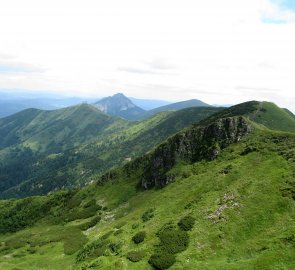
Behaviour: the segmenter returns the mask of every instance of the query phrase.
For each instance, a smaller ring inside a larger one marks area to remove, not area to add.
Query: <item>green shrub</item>
[[[87,208],[91,206],[96,205],[96,200],[94,199],[92,199],[88,201],[84,204],[84,206],[82,207]]]
[[[73,197],[66,202],[66,206],[70,209],[72,209],[79,206],[80,205],[82,200],[79,198]]]
[[[101,219],[102,218],[98,216],[93,218],[89,221],[84,223],[77,226],[77,227],[83,231],[84,231],[88,229],[95,226]]]
[[[137,233],[132,237],[132,239],[135,244],[139,244],[139,243],[143,242],[146,236],[146,232],[145,231],[141,231]]]
[[[44,197],[40,198],[35,198],[31,197],[14,201],[1,201],[0,206],[0,233],[13,232],[20,230],[28,226],[33,225],[36,221],[45,216],[47,216],[51,206],[51,201]]]
[[[164,231],[168,229],[170,230],[177,229],[176,226],[173,221],[170,221],[166,223],[158,230],[159,231],[155,234],[158,236]]]
[[[187,247],[189,243],[189,237],[187,232],[176,229],[166,229],[159,233],[160,242],[159,249],[171,254],[175,254],[184,251]]]
[[[187,216],[183,217],[178,223],[178,227],[179,226],[181,230],[188,231],[192,229],[195,223],[195,218],[194,218],[191,216]]]
[[[111,242],[109,245],[109,248],[113,254],[117,255],[119,254],[124,243],[122,242],[124,241],[119,241],[115,242]]]
[[[77,211],[78,210],[73,211],[69,213],[65,216],[65,221],[69,222],[74,220],[81,219],[85,219],[91,217],[95,215],[98,209],[98,205],[93,205],[88,207]]]
[[[175,256],[176,255],[166,253],[164,252],[159,252],[161,253],[154,254],[151,256],[148,262],[155,268],[161,270],[167,269],[172,266],[175,262],[176,261]]]
[[[154,210],[153,208],[149,208],[148,210],[143,213],[141,219],[142,217],[143,222],[147,222],[149,220],[154,217]]]
[[[97,257],[103,256],[108,247],[108,246],[110,242],[109,240],[102,240],[101,238],[87,245],[81,249],[78,253],[76,257],[76,262],[80,262]]]
[[[127,258],[132,262],[137,262],[141,261],[144,257],[145,255],[144,251],[132,251],[127,254]]]

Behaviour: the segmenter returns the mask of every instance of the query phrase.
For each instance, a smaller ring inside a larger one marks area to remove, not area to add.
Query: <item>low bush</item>
[[[80,205],[82,200],[79,198],[73,197],[67,201],[66,204],[67,208],[72,209],[79,206]]]
[[[82,206],[85,208],[87,208],[91,206],[96,205],[96,200],[94,199],[92,199],[88,201]]]
[[[187,232],[185,231],[180,230],[176,229],[166,229],[159,233],[160,242],[159,246],[160,250],[164,251],[171,254],[175,254],[183,251],[187,249],[189,242],[189,237]]]
[[[188,231],[192,229],[195,223],[195,218],[194,218],[191,216],[187,216],[183,217],[178,223],[178,227],[179,226],[181,230],[186,231]]]
[[[121,249],[124,243],[123,241],[119,241],[115,242],[111,242],[109,245],[109,248],[113,254],[118,255],[121,251]]]
[[[172,266],[175,262],[176,261],[175,256],[175,255],[163,252],[159,252],[161,253],[154,254],[151,256],[148,262],[155,268],[161,270],[167,269]]]
[[[103,256],[108,247],[108,246],[110,242],[109,240],[105,240],[99,239],[87,245],[81,249],[78,253],[76,257],[76,262],[80,262],[97,257]]]
[[[127,258],[132,262],[138,262],[142,260],[145,256],[145,255],[144,251],[132,251],[127,254]]]
[[[98,216],[93,218],[90,221],[83,223],[77,226],[80,230],[84,231],[90,228],[95,226],[101,219],[102,218]]]
[[[157,231],[156,235],[159,236],[162,232],[166,230],[170,230],[177,229],[177,227],[174,223],[173,221],[170,221],[166,223]]]
[[[91,217],[95,215],[97,211],[99,206],[97,205],[93,205],[86,208],[80,210],[76,210],[69,213],[65,216],[65,221],[69,222],[74,220],[81,219],[85,219]]]
[[[145,231],[141,231],[137,233],[132,237],[132,239],[135,244],[139,244],[139,243],[143,242],[146,236],[146,232]]]
[[[143,213],[141,219],[142,217],[143,222],[147,222],[149,220],[154,217],[154,210],[153,208],[149,208],[148,210]]]

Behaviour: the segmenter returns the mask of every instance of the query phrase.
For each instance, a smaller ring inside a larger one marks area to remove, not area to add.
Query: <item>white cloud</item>
[[[192,98],[198,98],[210,103],[234,103],[252,99],[268,99],[295,111],[295,82],[293,74],[295,69],[295,28],[292,11],[284,10],[267,0],[209,0],[205,1],[195,0],[123,0],[84,0],[48,0],[44,1],[30,0],[10,0],[0,6],[0,60],[26,64],[39,68],[43,71],[23,74],[0,74],[0,88],[38,89],[68,92],[74,94],[98,96],[111,94],[120,91],[130,96],[180,100]],[[267,93],[260,89],[276,89]],[[284,20],[283,25],[274,22]]]

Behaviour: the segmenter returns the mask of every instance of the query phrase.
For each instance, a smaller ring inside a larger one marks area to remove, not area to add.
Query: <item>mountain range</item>
[[[98,101],[100,98],[95,98],[67,97],[59,95],[55,95],[44,93],[45,94],[31,93],[23,90],[13,91],[0,89],[0,118],[8,116],[21,111],[25,109],[31,108],[47,110],[53,110],[75,105],[85,102],[92,104]],[[164,105],[171,104],[171,102],[161,100],[143,99],[134,98],[130,97],[129,100],[137,106],[146,110],[150,110]]]
[[[269,102],[250,101],[227,108],[211,107],[197,101],[187,102],[195,107],[186,108],[181,104],[164,107],[143,120],[129,121],[122,118],[146,113],[127,103],[117,102],[118,107],[112,108],[113,98],[126,99],[121,95],[102,100],[97,104],[83,104],[53,111],[29,109],[0,120],[0,134],[3,139],[0,145],[0,155],[1,197],[9,200],[0,200],[0,269],[70,269],[74,270],[91,269],[267,269],[292,269],[295,264],[294,256],[295,248],[294,226],[295,214],[295,117],[292,113]]]
[[[0,197],[15,197],[28,195],[45,194],[58,188],[71,187],[88,183],[93,179],[94,173],[99,174],[104,172],[114,166],[122,164],[128,160],[143,154],[150,150],[164,139],[178,131],[222,109],[220,108],[191,108],[181,111],[160,113],[142,122],[131,122],[104,114],[94,106],[89,104],[79,105],[53,111],[44,111],[33,109],[29,109],[6,118],[0,119],[0,134],[3,139],[0,145],[1,174]]]
[[[116,94],[112,96],[103,98],[98,100],[93,98],[65,97],[59,96],[48,96],[44,94],[44,96],[35,96],[32,94],[24,92],[17,93],[1,92],[0,90],[0,118],[5,117],[29,108],[45,110],[54,110],[85,103],[93,104],[103,112],[112,116],[117,116],[129,120],[140,120],[145,119],[161,111],[176,110],[196,106],[211,106],[198,100],[191,100],[174,103],[166,101],[147,99],[129,98],[121,93]]]
[[[121,93],[119,93],[112,96],[104,98],[93,104],[97,107],[103,112],[107,114],[113,116],[117,116],[129,120],[141,120],[146,119],[160,112],[167,111],[175,111],[191,107],[210,107],[210,105],[203,102],[199,100],[195,99],[173,103],[168,104],[154,108],[150,110],[145,110],[141,108],[136,105],[128,98]]]

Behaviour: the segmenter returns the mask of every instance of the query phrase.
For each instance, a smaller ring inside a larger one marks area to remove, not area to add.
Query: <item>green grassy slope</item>
[[[205,125],[209,122],[215,119],[222,117],[228,117],[238,115],[242,115],[248,118],[252,121],[259,124],[263,125],[269,129],[285,131],[291,132],[295,132],[295,116],[289,111],[285,109],[279,107],[275,104],[270,102],[249,101],[244,103],[233,106],[217,114],[210,117],[203,122]]]
[[[175,175],[175,181],[164,188],[145,191],[138,189],[139,176],[143,169],[139,167],[128,175],[123,170],[103,186],[92,185],[77,191],[56,193],[48,197],[37,197],[14,201],[2,201],[0,209],[0,243],[0,265],[2,269],[154,269],[149,262],[162,263],[152,259],[154,253],[165,259],[162,264],[174,262],[170,269],[293,269],[295,264],[294,256],[295,248],[294,228],[295,208],[295,185],[294,181],[295,165],[295,134],[256,129],[238,142],[230,145],[222,150],[217,158],[211,161],[202,160],[197,162],[189,163],[179,160],[168,173]],[[132,240],[136,234],[143,231],[146,235],[141,243],[137,244]],[[95,226],[89,227],[90,222],[97,216],[101,218]],[[190,215],[194,222],[179,222],[182,218]]]
[[[73,187],[89,183],[95,179],[102,173],[114,166],[119,166],[136,157],[144,154],[169,136],[184,128],[205,118],[223,108],[211,108],[195,108],[187,109],[176,112],[164,112],[144,121],[136,123],[129,123],[122,131],[111,133],[106,132],[105,136],[101,135],[90,143],[61,152],[51,154],[36,158],[30,158],[30,153],[28,149],[20,154],[22,158],[19,162],[13,162],[13,159],[20,160],[12,155],[12,150],[9,164],[1,167],[8,172],[2,175],[3,190],[1,197],[7,198],[42,194],[46,194],[50,191],[64,187]],[[17,173],[17,179],[25,180],[9,188],[5,184],[9,178]],[[21,167],[18,171],[14,170],[15,166]],[[29,157],[25,159],[26,154]]]
[[[258,111],[253,113],[250,117],[250,119],[258,123],[262,124],[271,129],[276,130],[281,130],[286,131],[295,132],[295,117],[289,110],[289,112],[284,109],[280,108],[273,103],[267,102],[261,102],[258,108]]]
[[[18,269],[67,269],[71,270],[100,269],[238,269],[250,270],[255,269],[294,269],[295,263],[295,177],[295,134],[291,132],[273,131],[248,119],[257,111],[257,104],[247,103],[218,113],[197,125],[186,129],[171,137],[146,155],[111,171],[98,178],[97,182],[83,188],[70,191],[59,191],[48,196],[32,197],[19,200],[0,201],[0,267],[5,270]],[[271,119],[267,115],[263,115],[263,119]],[[217,118],[222,114],[226,118]],[[243,110],[245,116],[240,116]]]

